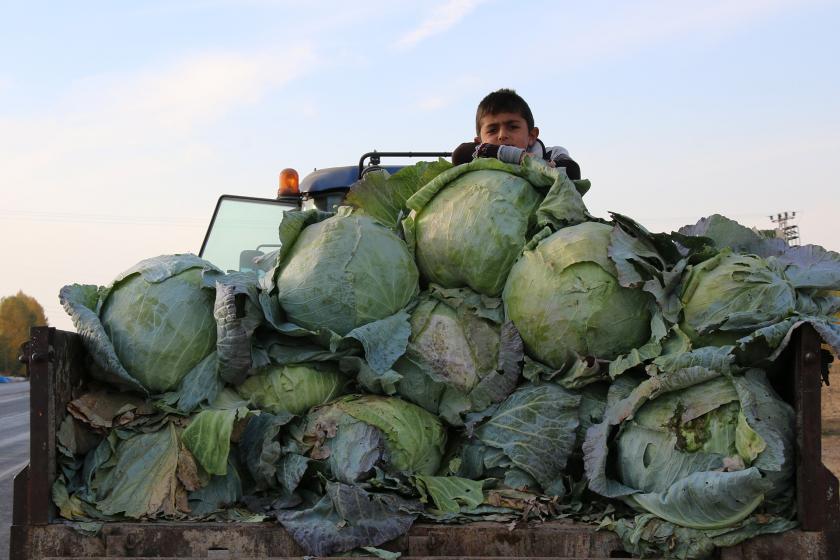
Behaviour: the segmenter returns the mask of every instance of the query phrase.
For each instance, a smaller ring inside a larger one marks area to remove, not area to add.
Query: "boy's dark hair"
[[[503,88],[489,94],[479,103],[476,114],[476,134],[480,134],[481,119],[487,115],[493,115],[501,113],[518,113],[525,119],[529,131],[533,129],[535,124],[533,115],[528,105],[523,98],[516,93],[513,89]]]

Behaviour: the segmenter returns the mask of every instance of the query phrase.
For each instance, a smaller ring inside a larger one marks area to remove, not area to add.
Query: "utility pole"
[[[798,225],[792,223],[796,217],[796,211],[786,211],[778,213],[775,217],[772,215],[768,216],[772,222],[776,224],[776,236],[786,241],[790,245],[800,245],[800,241]]]

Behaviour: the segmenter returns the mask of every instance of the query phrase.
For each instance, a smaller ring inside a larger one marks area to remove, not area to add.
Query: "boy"
[[[476,136],[474,142],[463,143],[453,151],[452,162],[456,165],[469,162],[478,157],[491,157],[507,163],[518,164],[526,157],[536,157],[546,160],[552,167],[564,167],[568,176],[572,179],[580,179],[580,167],[571,159],[567,150],[559,146],[547,148],[538,137],[539,129],[534,124],[534,119],[528,104],[512,89],[503,88],[487,95],[479,104],[476,114]]]

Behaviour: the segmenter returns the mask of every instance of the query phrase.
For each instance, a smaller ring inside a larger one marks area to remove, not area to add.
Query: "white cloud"
[[[401,37],[395,45],[401,48],[410,48],[431,36],[445,32],[456,25],[485,0],[450,0],[433,9],[432,14],[417,27]]]
[[[41,111],[37,116],[16,116],[0,119],[0,183],[10,185],[35,185],[47,195],[62,191],[62,184],[84,185],[90,194],[126,181],[126,175],[165,174],[166,167],[183,169],[191,160],[210,157],[202,129],[237,109],[256,102],[317,66],[318,59],[312,47],[299,46],[292,48],[275,48],[243,52],[214,52],[186,56],[157,67],[119,74],[97,76],[78,81],[70,92],[52,107]],[[15,207],[15,200],[32,200],[32,193],[20,188],[6,200],[7,207]],[[136,163],[154,159],[154,169]]]
[[[72,328],[55,301],[60,285],[71,282],[108,283],[119,271],[150,255],[198,250],[215,198],[227,188],[244,190],[256,182],[248,176],[250,168],[236,167],[235,176],[221,163],[226,154],[218,154],[209,135],[219,133],[214,125],[233,112],[263,99],[319,65],[315,50],[305,45],[292,48],[276,48],[194,54],[138,70],[92,77],[76,82],[72,90],[50,106],[40,106],[37,114],[0,116],[0,180],[4,203],[0,216],[0,238],[4,239],[2,255],[9,262],[26,263],[0,278],[0,297],[23,289],[45,305],[52,325]]]
[[[573,65],[581,66],[601,58],[628,54],[640,48],[670,40],[701,36],[707,39],[718,37],[786,10],[800,10],[804,4],[824,3],[825,0],[743,0],[736,2],[725,0],[709,0],[701,4],[691,5],[663,0],[651,0],[644,2],[620,4],[610,13],[586,12],[594,20],[548,18],[544,24],[557,31],[553,33],[537,32],[532,51],[544,52],[550,61],[552,54],[563,60],[564,66]],[[545,64],[544,59],[538,64],[541,68]]]

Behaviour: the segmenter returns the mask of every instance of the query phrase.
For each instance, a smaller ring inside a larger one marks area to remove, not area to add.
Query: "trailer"
[[[35,327],[21,355],[30,376],[30,463],[14,478],[14,497],[10,544],[10,560],[50,559],[59,560],[83,559],[168,558],[264,559],[301,558],[306,554],[278,523],[156,522],[108,522],[95,533],[59,517],[50,493],[58,472],[57,430],[68,413],[67,404],[84,393],[90,378],[88,371],[89,357],[79,335],[49,327]],[[829,357],[817,332],[808,324],[799,326],[770,377],[774,390],[795,409],[796,449],[796,509],[799,528],[780,534],[759,536],[734,547],[719,549],[718,555],[721,560],[749,560],[793,558],[828,560],[840,557],[840,502],[838,480],[823,464],[821,454],[821,386],[827,382]],[[460,525],[418,523],[405,535],[381,547],[409,559],[587,559],[630,558],[617,535],[585,523],[563,520],[515,524],[482,522]],[[246,232],[235,244],[220,243],[244,216],[276,226],[278,214],[288,209],[310,206],[325,209],[341,201],[349,185],[365,171],[365,158],[378,168],[380,154],[373,152],[362,157],[359,166],[317,171],[298,185],[295,174],[281,175],[281,189],[276,200],[226,196],[220,198],[200,254],[223,268],[246,269],[254,265],[254,258],[273,249],[264,233]],[[448,153],[393,153],[399,156],[444,156]]]

